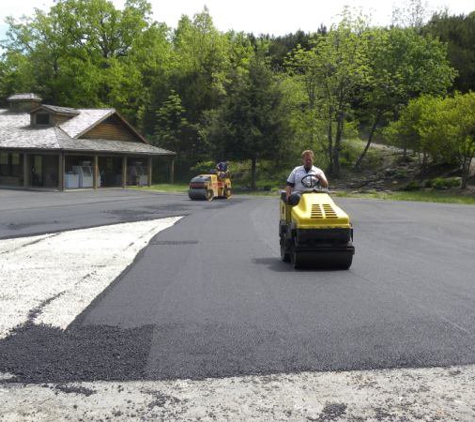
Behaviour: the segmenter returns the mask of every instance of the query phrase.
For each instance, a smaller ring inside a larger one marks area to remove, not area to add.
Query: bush
[[[407,169],[401,168],[397,168],[394,174],[396,178],[403,178],[407,177],[408,174]]]
[[[342,148],[340,152],[340,163],[341,167],[346,168],[344,167],[350,168],[354,165],[361,152],[361,142],[353,140],[347,140],[342,143]]]
[[[415,180],[414,180],[409,183],[409,184],[405,186],[404,190],[407,191],[415,191],[421,189],[421,186],[419,182]]]
[[[451,178],[437,178],[430,180],[426,182],[426,186],[434,189],[441,190],[447,190],[445,189],[460,187],[461,185],[461,178],[457,177],[453,177]]]
[[[196,174],[207,173],[211,170],[215,168],[216,163],[212,161],[202,161],[204,162],[199,162],[190,168],[191,173]]]

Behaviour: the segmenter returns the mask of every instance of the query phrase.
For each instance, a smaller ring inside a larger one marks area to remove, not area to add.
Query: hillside
[[[405,154],[401,149],[380,144],[373,144],[370,149],[372,157],[371,164],[365,166],[359,171],[349,168],[344,171],[340,179],[333,179],[331,185],[336,190],[343,190],[353,192],[384,191],[437,190],[448,190],[461,192],[460,185],[460,173],[457,166],[448,164],[442,165],[429,164],[424,168],[419,157],[411,152]],[[469,181],[469,185],[464,194],[475,195],[475,179],[473,175]],[[472,174],[475,174],[475,162],[474,164]]]

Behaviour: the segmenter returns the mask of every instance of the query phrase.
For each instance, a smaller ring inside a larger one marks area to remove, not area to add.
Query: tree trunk
[[[335,145],[333,155],[333,173],[336,178],[340,177],[340,162],[339,160],[341,148],[342,135],[343,131],[344,122],[342,113],[340,113],[337,120],[337,128],[335,140]]]
[[[463,159],[462,168],[462,174],[461,189],[466,189],[467,187],[468,178],[470,177],[470,168],[473,157],[467,157]]]
[[[380,120],[382,114],[383,113],[379,110],[370,131],[368,138],[367,143],[363,151],[357,160],[355,164],[355,169],[359,169],[362,161],[364,158],[372,142],[373,137]]]
[[[330,117],[329,121],[328,130],[328,158],[329,166],[328,170],[330,174],[333,174],[333,142],[332,135],[333,137],[332,130],[332,121]]]
[[[422,162],[421,167],[422,165],[422,170],[426,170],[428,166],[428,157],[429,159],[428,153],[424,151],[422,154]],[[419,155],[420,157],[420,154]]]
[[[252,190],[256,190],[256,176],[257,170],[256,172],[257,162],[257,158],[252,158],[251,163],[251,188]]]

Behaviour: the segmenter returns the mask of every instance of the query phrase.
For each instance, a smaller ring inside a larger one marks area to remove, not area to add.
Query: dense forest
[[[224,159],[250,162],[252,170],[251,185],[255,185],[257,164],[264,160],[288,169],[297,162],[301,149],[312,148],[318,155],[318,164],[335,177],[339,177],[343,166],[364,167],[366,154],[372,142],[377,138],[420,153],[429,160],[458,163],[466,182],[469,167],[475,151],[475,30],[475,14],[455,16],[440,12],[425,20],[421,19],[420,1],[412,0],[404,10],[395,10],[391,27],[372,27],[368,19],[345,9],[339,23],[330,27],[321,26],[311,33],[298,32],[282,36],[217,31],[207,8],[193,17],[183,16],[174,29],[152,19],[151,5],[145,0],[127,0],[122,10],[107,0],[58,0],[49,11],[33,10],[31,16],[18,20],[7,18],[8,34],[1,44],[3,52],[0,62],[0,98],[4,99],[13,93],[32,92],[39,94],[47,104],[74,107],[114,107],[144,134],[154,144],[177,152],[177,166],[187,178],[189,169],[211,161]],[[366,141],[366,146],[353,163],[342,159],[346,139],[360,136]]]

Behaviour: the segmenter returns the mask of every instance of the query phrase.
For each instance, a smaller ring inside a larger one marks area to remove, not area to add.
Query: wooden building
[[[124,187],[131,185],[150,185],[152,181],[152,162],[159,158],[164,161],[167,181],[173,182],[174,161],[175,153],[152,145],[114,109],[77,109],[41,104],[42,99],[33,94],[19,94],[8,97],[9,109],[0,109],[0,186],[14,186],[22,188],[50,188],[62,190],[79,188]]]

